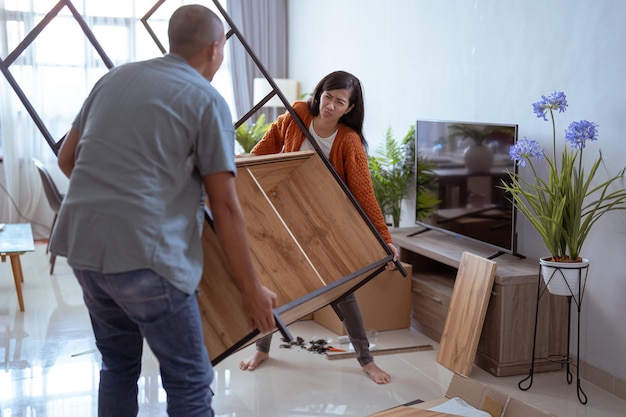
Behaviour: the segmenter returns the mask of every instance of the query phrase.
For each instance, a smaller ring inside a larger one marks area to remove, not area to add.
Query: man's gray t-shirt
[[[179,56],[171,54],[151,60],[128,64],[112,69],[96,85],[85,102],[73,125],[80,133],[70,184],[57,220],[51,243],[51,252],[66,257],[73,268],[110,273],[126,272],[139,269],[151,269],[168,280],[180,290],[190,294],[197,288],[202,272],[203,257],[201,239],[204,199],[202,176],[225,171],[236,173],[234,158],[234,130],[229,109],[223,97],[201,75]]]

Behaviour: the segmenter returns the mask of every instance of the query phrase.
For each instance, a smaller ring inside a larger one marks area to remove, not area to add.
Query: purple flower
[[[542,96],[542,100],[533,104],[534,112],[538,117],[552,122],[552,155],[545,155],[537,142],[524,137],[510,149],[510,155],[517,165],[525,166],[529,165],[534,179],[525,179],[516,172],[509,171],[511,183],[503,182],[503,189],[510,193],[512,202],[522,215],[526,217],[541,237],[550,254],[557,262],[578,259],[584,242],[592,227],[599,218],[609,211],[626,209],[626,188],[621,187],[621,183],[626,176],[626,167],[620,169],[616,175],[603,180],[598,186],[593,180],[595,174],[601,172],[604,176],[604,169],[600,169],[603,160],[601,151],[586,171],[583,162],[583,151],[588,141],[596,141],[598,137],[597,124],[586,120],[573,121],[565,131],[565,142],[570,146],[564,146],[559,157],[556,144],[557,136],[555,117],[556,110],[563,112],[567,106],[565,95],[556,91],[548,97]],[[534,156],[547,159],[548,171],[545,181],[537,174],[532,158]]]
[[[538,118],[542,118],[547,121],[546,113],[550,110],[562,112],[566,111],[567,105],[566,97],[563,92],[559,92],[555,91],[548,97],[542,95],[542,100],[538,102],[532,104],[534,112]]]
[[[536,140],[529,139],[525,137],[520,140],[514,145],[510,147],[510,151],[509,153],[512,160],[516,161],[517,164],[525,168],[527,162],[532,158],[536,157],[539,162],[544,156],[544,150],[539,144]]]
[[[571,123],[565,133],[565,140],[569,142],[572,147],[579,150],[585,148],[586,141],[593,141],[597,140],[597,130],[598,124],[586,120],[582,120],[578,122],[575,121]]]

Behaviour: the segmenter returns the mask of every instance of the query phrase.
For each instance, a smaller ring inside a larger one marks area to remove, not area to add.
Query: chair
[[[47,254],[49,250],[50,239],[57,219],[57,215],[62,203],[64,196],[59,191],[50,174],[44,164],[36,158],[32,158],[33,163],[37,168],[39,172],[46,197],[50,206],[54,213],[54,218],[51,226],[46,253]],[[56,256],[51,253],[50,262],[50,274],[53,274],[55,264]]]

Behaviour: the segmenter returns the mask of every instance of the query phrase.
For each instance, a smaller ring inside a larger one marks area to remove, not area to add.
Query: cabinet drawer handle
[[[425,293],[419,290],[413,290],[417,293],[439,304],[443,304],[443,303],[442,299],[441,299]]]

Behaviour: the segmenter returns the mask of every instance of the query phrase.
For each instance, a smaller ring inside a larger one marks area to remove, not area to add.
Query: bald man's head
[[[198,5],[188,5],[178,8],[172,15],[169,22],[168,35],[170,47],[170,52],[180,55],[185,58],[189,58],[195,55],[204,47],[214,42],[220,42],[224,34],[224,27],[222,22],[216,14],[204,6]]]

